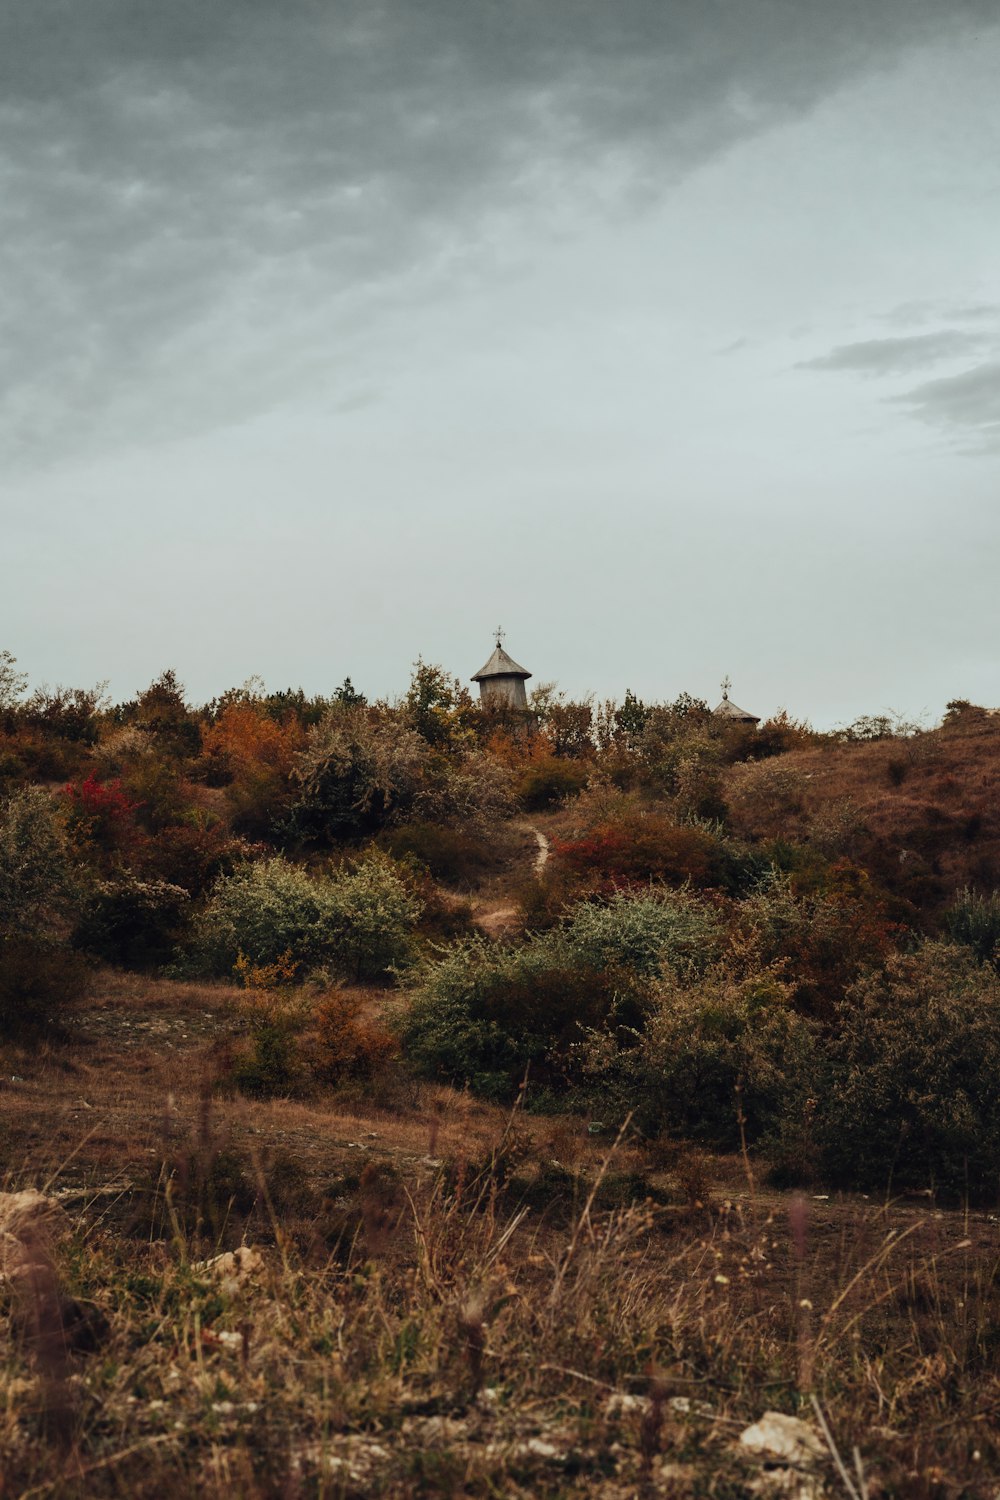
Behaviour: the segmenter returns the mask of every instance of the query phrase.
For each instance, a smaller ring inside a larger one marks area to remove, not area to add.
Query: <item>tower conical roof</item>
[[[499,677],[514,677],[526,679],[532,676],[530,672],[517,664],[498,642],[492,654],[486,663],[470,680],[475,681]]]
[[[728,692],[724,692],[722,699],[713,711],[713,715],[743,722],[759,722],[759,717],[735,705],[728,697]]]

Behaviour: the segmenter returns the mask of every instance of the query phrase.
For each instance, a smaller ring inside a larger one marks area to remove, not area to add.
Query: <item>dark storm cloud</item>
[[[281,398],[296,380],[317,378],[316,361],[340,364],[399,278],[455,264],[457,274],[475,274],[479,241],[500,215],[514,216],[526,248],[570,207],[613,213],[650,203],[683,172],[729,145],[808,109],[843,82],[888,63],[916,42],[994,16],[993,0],[954,0],[945,14],[936,0],[569,0],[294,0],[280,6],[266,0],[0,0],[0,410],[7,447],[34,452],[77,441],[109,421],[123,430],[155,424],[154,401],[166,427],[237,416]]]
[[[989,444],[1000,443],[1000,360],[991,360],[954,376],[927,381],[895,399],[909,407],[916,415],[937,425],[956,429],[964,433],[976,432]]]
[[[944,330],[936,332],[902,337],[861,341],[838,346],[826,354],[798,364],[795,368],[820,371],[847,372],[865,375],[889,375],[912,370],[941,359],[963,355],[981,346],[981,340],[975,336],[958,330]]]

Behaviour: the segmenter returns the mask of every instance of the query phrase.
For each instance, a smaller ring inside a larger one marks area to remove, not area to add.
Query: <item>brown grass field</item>
[[[585,1119],[508,1115],[447,1089],[394,1084],[259,1103],[218,1090],[235,1028],[233,989],[106,974],[57,1042],[3,1053],[0,1118],[8,1191],[35,1186],[58,1198],[69,1216],[44,1265],[72,1314],[66,1339],[47,1330],[45,1290],[10,1277],[0,1290],[8,1331],[0,1348],[0,1493],[4,1496],[646,1496],[840,1495],[993,1496],[1000,1490],[1000,1259],[996,1216],[941,1209],[932,1202],[778,1193],[763,1186],[764,1164],[589,1133]],[[799,1468],[749,1452],[737,1438],[767,1410],[799,1415],[821,1435],[822,1455]],[[216,1253],[245,1244],[260,1253],[251,1276],[201,1264]]]

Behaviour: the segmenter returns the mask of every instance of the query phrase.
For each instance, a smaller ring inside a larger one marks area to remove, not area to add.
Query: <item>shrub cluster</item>
[[[353,869],[342,869],[328,875],[310,876],[304,869],[278,857],[251,863],[217,881],[203,910],[196,916],[187,965],[196,972],[222,976],[230,974],[242,954],[257,964],[271,964],[289,952],[304,969],[328,965],[354,977],[383,977],[410,958],[414,930],[422,905],[390,859],[373,851],[357,862]]]
[[[557,1089],[569,1085],[571,1052],[587,1028],[632,1029],[641,1023],[651,981],[659,974],[697,972],[717,950],[720,937],[716,914],[687,893],[651,890],[642,895],[616,895],[606,904],[579,903],[557,927],[531,937],[521,946],[498,945],[479,937],[461,942],[423,966],[404,1025],[404,1051],[413,1062],[429,1074],[494,1097],[509,1097],[528,1068],[538,1084]]]
[[[549,684],[536,689],[527,711],[483,711],[445,670],[418,660],[408,692],[398,702],[369,702],[348,680],[328,695],[267,691],[255,680],[195,708],[169,670],[129,701],[112,705],[102,689],[29,689],[10,654],[0,650],[0,1028],[6,1035],[50,1022],[86,980],[86,956],[136,969],[246,977],[273,1000],[245,1021],[242,1084],[265,1094],[295,1085],[308,1035],[317,1073],[341,1083],[374,1078],[393,1056],[394,1041],[336,980],[406,976],[411,993],[402,1027],[401,1065],[508,1099],[530,1070],[530,1094],[608,1112],[634,1110],[646,1128],[720,1147],[766,1143],[790,1173],[811,1170],[838,1182],[934,1184],[983,1196],[990,1188],[997,1110],[990,1090],[1000,948],[1000,819],[995,810],[1000,721],[958,700],[935,732],[877,714],[825,737],[781,714],[757,727],[723,721],[688,693],[668,703],[571,701]],[[550,836],[552,856],[541,879],[522,855],[524,939],[471,936],[481,893],[526,836],[525,814]],[[327,992],[312,1014],[299,1014],[310,972]]]

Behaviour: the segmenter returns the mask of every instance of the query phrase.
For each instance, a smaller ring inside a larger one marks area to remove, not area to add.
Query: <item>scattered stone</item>
[[[671,1410],[683,1415],[693,1415],[705,1418],[713,1418],[717,1415],[715,1409],[706,1402],[683,1396],[671,1397],[667,1404]]]
[[[0,1192],[0,1235],[7,1235],[23,1240],[29,1236],[44,1233],[51,1238],[69,1228],[69,1221],[57,1199],[33,1189],[27,1189],[15,1192]]]
[[[198,1274],[211,1276],[219,1279],[224,1290],[231,1295],[243,1289],[248,1283],[262,1275],[265,1269],[265,1261],[260,1252],[248,1246],[241,1246],[234,1251],[222,1253],[205,1261],[194,1263],[191,1269]]]
[[[521,1447],[522,1452],[534,1457],[554,1462],[564,1462],[566,1455],[552,1444],[538,1437],[531,1437]]]
[[[605,1408],[605,1414],[609,1417],[644,1415],[649,1412],[652,1403],[647,1396],[614,1391],[608,1399]],[[714,1408],[707,1403],[684,1396],[677,1396],[669,1399],[666,1404],[670,1410],[680,1415],[714,1419],[717,1414]]]
[[[783,1460],[789,1464],[808,1468],[826,1457],[826,1449],[821,1437],[810,1425],[798,1418],[776,1412],[765,1412],[759,1421],[742,1432],[738,1441],[744,1448],[766,1458]]]
[[[616,1417],[645,1414],[650,1406],[649,1398],[639,1395],[621,1392],[615,1392],[608,1398],[605,1408],[605,1414],[609,1417]]]
[[[39,1276],[52,1277],[51,1250],[55,1241],[69,1230],[70,1224],[68,1216],[57,1200],[34,1189],[26,1189],[16,1192],[0,1192],[0,1279],[15,1285]]]
[[[235,1331],[223,1330],[213,1334],[218,1343],[224,1347],[236,1350],[241,1350],[244,1342],[244,1338],[242,1334]]]

